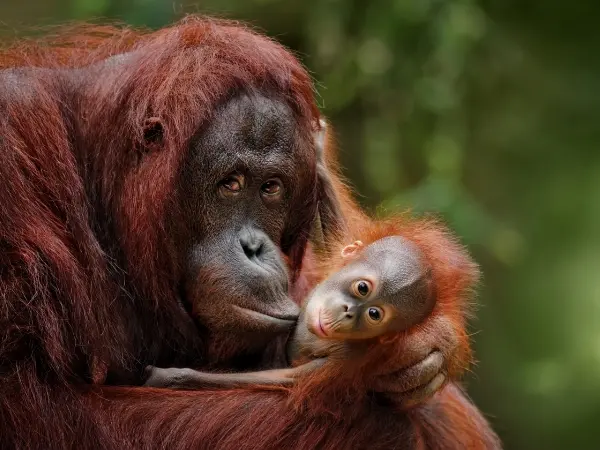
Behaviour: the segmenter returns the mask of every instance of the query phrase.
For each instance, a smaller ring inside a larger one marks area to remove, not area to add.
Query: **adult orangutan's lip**
[[[282,327],[290,327],[297,322],[298,315],[290,313],[288,314],[283,314],[278,316],[266,314],[258,311],[246,308],[236,305],[232,305],[232,307],[240,312],[245,315],[251,316],[256,319],[263,322]]]

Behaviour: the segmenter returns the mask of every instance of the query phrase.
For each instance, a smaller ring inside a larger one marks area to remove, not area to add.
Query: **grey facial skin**
[[[302,357],[310,359],[326,355],[337,355],[341,357],[351,348],[353,341],[363,341],[390,332],[405,330],[418,323],[430,314],[435,303],[429,269],[416,245],[400,236],[390,236],[379,240],[358,251],[350,262],[316,287],[303,305],[298,324],[288,347],[288,360],[293,361]],[[357,288],[360,282],[368,286],[363,295]]]

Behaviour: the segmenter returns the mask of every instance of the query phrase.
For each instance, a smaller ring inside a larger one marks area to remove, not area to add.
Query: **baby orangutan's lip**
[[[318,310],[318,311],[313,322],[311,327],[311,331],[315,334],[320,337],[328,337],[327,332],[321,320],[321,310]]]

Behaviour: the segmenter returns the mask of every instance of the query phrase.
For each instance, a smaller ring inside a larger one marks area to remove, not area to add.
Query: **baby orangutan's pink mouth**
[[[322,322],[321,317],[321,310],[318,310],[314,321],[313,322],[312,331],[317,335],[321,337],[327,337],[327,332],[325,327]]]

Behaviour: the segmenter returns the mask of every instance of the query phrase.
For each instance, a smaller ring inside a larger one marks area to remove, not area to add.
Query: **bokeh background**
[[[301,0],[0,0],[0,37],[7,39],[31,33],[30,27],[101,17],[157,28],[187,13],[200,12],[247,21],[292,48],[310,69],[318,83],[319,102],[336,129],[345,173],[359,192],[362,205],[376,213],[408,208],[438,212],[458,233],[483,267],[484,278],[479,297],[480,308],[471,328],[479,361],[468,381],[469,392],[500,434],[507,449],[600,449],[600,141],[600,1],[588,0]]]

